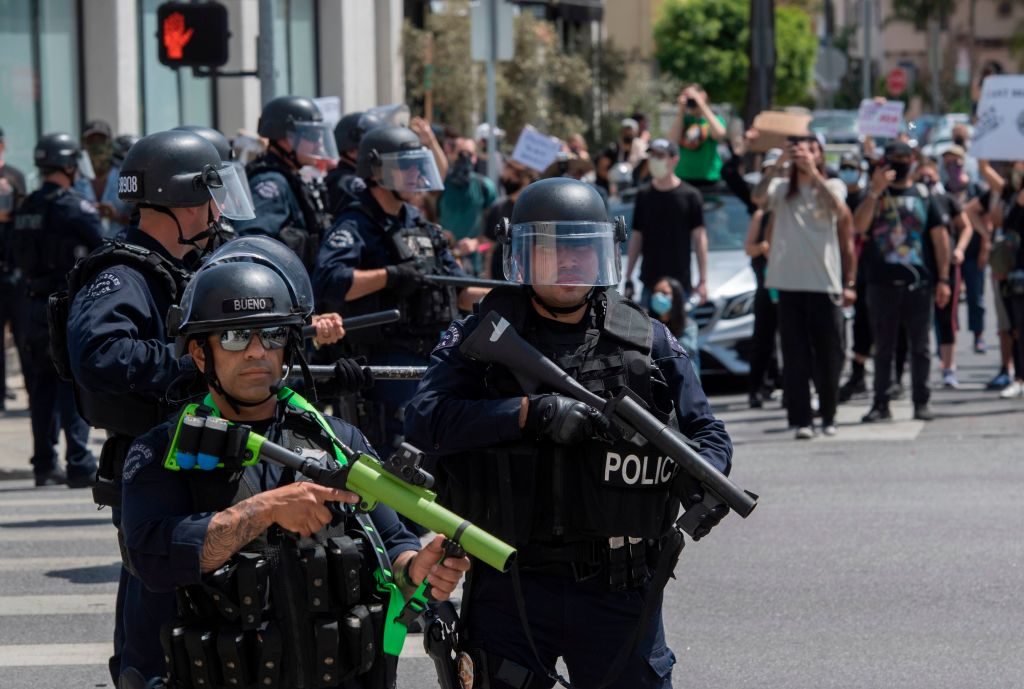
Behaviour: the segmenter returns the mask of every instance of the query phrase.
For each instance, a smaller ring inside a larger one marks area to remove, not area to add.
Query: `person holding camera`
[[[950,242],[938,204],[928,188],[911,182],[912,149],[904,142],[894,141],[886,144],[883,161],[872,172],[868,195],[853,214],[856,232],[866,235],[862,258],[866,263],[867,293],[875,341],[874,403],[862,421],[868,423],[891,419],[889,392],[893,362],[900,326],[905,327],[910,344],[914,418],[927,421],[935,418],[929,406],[930,392],[928,382],[930,368],[929,337],[934,309],[932,303],[943,309],[951,298],[949,266],[951,262]]]
[[[778,321],[784,365],[783,376],[788,422],[796,431],[796,439],[812,439],[814,435],[809,384],[813,376],[818,395],[824,435],[836,434],[835,418],[840,374],[844,358],[842,305],[855,301],[854,283],[855,267],[849,212],[845,205],[846,185],[840,180],[827,178],[824,165],[824,150],[815,136],[790,136],[787,150],[754,191],[754,199],[774,215],[765,283],[766,288],[779,290]]]
[[[718,151],[718,143],[726,138],[727,133],[724,119],[713,112],[707,101],[707,94],[699,84],[690,84],[678,96],[678,111],[668,138],[680,146],[680,156],[674,172],[678,177],[695,186],[710,186],[721,180],[723,162]]]

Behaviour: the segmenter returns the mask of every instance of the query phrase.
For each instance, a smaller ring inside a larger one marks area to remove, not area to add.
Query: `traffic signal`
[[[228,60],[228,16],[226,7],[216,2],[208,2],[196,4],[183,2],[166,2],[158,7],[157,14],[159,62],[170,67],[222,67]]]

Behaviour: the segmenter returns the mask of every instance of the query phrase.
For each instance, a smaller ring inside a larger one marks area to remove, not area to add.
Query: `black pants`
[[[856,292],[857,300],[854,306],[854,316],[852,330],[853,341],[852,346],[853,353],[864,357],[870,357],[873,343],[872,328],[867,296],[867,283],[862,271],[858,270],[856,285]]]
[[[755,291],[753,311],[754,321],[750,364],[749,389],[751,393],[759,392],[770,376],[773,382],[777,382],[778,372],[776,353],[776,337],[778,325],[777,307],[771,300],[768,290],[762,286]]]
[[[891,382],[893,367],[893,357],[898,343],[900,327],[904,325],[909,348],[913,402],[915,406],[926,404],[930,397],[928,381],[930,369],[930,355],[929,340],[933,314],[933,289],[928,284],[919,284],[915,290],[904,284],[873,284],[868,287],[868,303],[871,313],[875,342],[874,405],[883,406],[889,403],[888,389]]]
[[[843,318],[841,309],[830,294],[813,292],[780,291],[778,316],[783,360],[783,377],[788,421],[791,426],[803,427],[812,425],[812,413],[810,403],[810,383],[813,377],[819,397],[819,406],[823,424],[828,425],[834,423],[838,397],[839,380],[844,359],[843,338]]]
[[[1024,344],[1024,294],[1016,295],[1011,292],[1011,296],[1006,300],[1008,314],[1010,315],[1014,336],[1014,360],[1016,373],[1015,377],[1019,380],[1024,376]]]

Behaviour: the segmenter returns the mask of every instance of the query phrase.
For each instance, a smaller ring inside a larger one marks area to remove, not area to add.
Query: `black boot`
[[[861,394],[865,394],[867,391],[865,380],[865,364],[854,361],[852,364],[852,370],[849,379],[840,387],[838,395],[838,402],[843,403],[849,401],[854,395]]]

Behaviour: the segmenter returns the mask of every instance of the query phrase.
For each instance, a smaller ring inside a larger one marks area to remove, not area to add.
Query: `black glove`
[[[628,299],[632,300],[634,296],[635,292],[635,285],[632,279],[628,279],[624,284],[623,292],[623,296]]]
[[[386,272],[387,278],[386,287],[402,297],[411,296],[423,283],[423,274],[415,263],[408,262],[386,266]]]
[[[550,394],[530,397],[525,432],[549,439],[555,443],[565,445],[577,443],[595,436],[595,428],[600,415],[597,410],[583,403],[561,395]]]
[[[318,396],[322,398],[334,398],[355,393],[372,388],[374,384],[374,378],[371,371],[358,360],[347,358],[341,358],[335,363],[333,376],[317,385]]]
[[[697,480],[680,470],[674,480],[673,491],[680,498],[684,508],[688,510],[692,507],[698,505],[703,502],[705,496],[703,487]],[[706,510],[693,530],[692,539],[696,541],[709,534],[712,529],[730,512],[728,505],[718,504]]]

